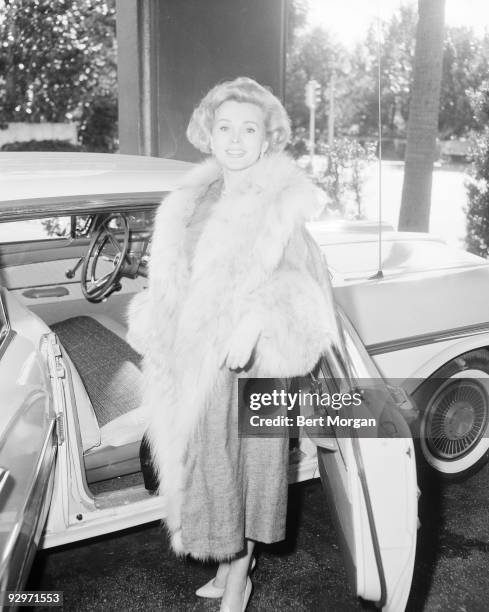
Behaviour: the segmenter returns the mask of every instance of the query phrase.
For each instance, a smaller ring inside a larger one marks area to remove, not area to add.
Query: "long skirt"
[[[196,558],[220,560],[233,557],[245,548],[245,538],[265,543],[271,543],[284,539],[285,533],[288,484],[288,457],[289,437],[272,438],[238,437],[238,376],[230,371],[223,385],[219,385],[207,410],[197,438],[189,450],[186,465],[185,492],[182,507],[182,539],[184,550]]]

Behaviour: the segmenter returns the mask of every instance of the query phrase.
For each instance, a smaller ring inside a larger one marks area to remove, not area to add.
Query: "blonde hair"
[[[212,88],[205,96],[194,110],[187,128],[186,134],[189,141],[196,148],[204,153],[210,153],[210,138],[216,110],[220,105],[229,100],[245,103],[251,103],[262,109],[265,117],[266,136],[269,143],[267,153],[278,152],[282,151],[290,138],[290,121],[286,111],[279,99],[269,90],[250,78],[246,77],[239,77],[234,80],[221,83]]]

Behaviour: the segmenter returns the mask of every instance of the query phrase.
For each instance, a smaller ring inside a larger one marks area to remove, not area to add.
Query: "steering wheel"
[[[96,303],[100,302],[107,297],[114,291],[120,288],[119,281],[122,275],[125,263],[129,263],[128,258],[130,230],[126,216],[120,213],[114,213],[105,217],[101,216],[96,217],[95,222],[96,229],[92,235],[88,251],[83,261],[81,273],[81,285],[82,293],[88,301]],[[107,261],[112,262],[113,268],[96,279],[97,267],[101,262],[104,258],[104,268],[107,268]],[[120,219],[123,234],[122,239],[119,234],[120,230],[116,232],[109,227],[110,223],[115,219]],[[110,246],[105,255],[103,250]]]

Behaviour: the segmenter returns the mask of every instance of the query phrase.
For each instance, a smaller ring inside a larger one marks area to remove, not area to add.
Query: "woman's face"
[[[211,147],[213,154],[219,163],[226,169],[230,171],[241,171],[253,165],[268,148],[268,143],[266,139],[265,118],[262,109],[255,104],[239,102],[232,100],[228,100],[219,106],[216,111],[211,134]]]

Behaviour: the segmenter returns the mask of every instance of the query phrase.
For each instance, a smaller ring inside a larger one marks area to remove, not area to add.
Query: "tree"
[[[446,139],[454,136],[458,137],[467,136],[469,131],[476,128],[476,121],[470,99],[471,92],[479,91],[489,71],[489,36],[487,32],[483,38],[477,38],[472,28],[466,27],[447,27],[444,45],[442,82],[441,87],[439,125],[440,139]]]
[[[295,33],[289,45],[287,72],[287,108],[292,118],[295,134],[300,140],[307,131],[308,112],[304,104],[304,86],[308,79],[313,78],[321,83],[323,92],[327,90],[331,73],[331,66],[340,60],[341,69],[337,75],[336,97],[338,114],[336,118],[337,135],[357,136],[363,139],[377,137],[378,123],[378,39],[377,24],[372,23],[366,32],[366,39],[352,50],[347,49],[325,28],[305,31],[308,0],[296,0],[289,5],[294,8],[288,28]],[[469,99],[470,92],[478,90],[489,72],[489,32],[483,37],[477,37],[472,29],[464,27],[446,28],[443,46],[443,64],[439,121],[440,138],[466,136],[475,125]],[[380,58],[381,69],[380,80],[382,130],[384,138],[406,138],[410,99],[412,88],[418,11],[416,3],[407,0],[384,22],[380,24],[381,35]],[[317,117],[318,133],[327,121],[328,106],[326,101],[318,109]]]
[[[292,120],[292,126],[295,131],[307,128],[309,119],[309,110],[305,103],[305,87],[307,82],[312,79],[316,80],[320,85],[322,94],[316,113],[316,124],[318,132],[325,129],[327,125],[328,105],[325,99],[325,95],[328,89],[333,71],[340,75],[344,70],[348,57],[348,53],[344,46],[329,33],[322,28],[318,27],[310,31],[296,35],[295,41],[287,56],[286,95],[286,108]],[[336,79],[337,85],[335,93],[340,110],[337,115],[336,122],[339,129],[348,123],[347,114],[348,102],[345,98],[346,91],[344,85],[344,80]]]
[[[307,14],[309,10],[310,0],[287,0],[287,44],[289,48],[291,48],[295,37],[305,25],[307,20]]]
[[[416,35],[414,75],[409,112],[405,168],[399,224],[400,230],[428,231],[431,200],[433,165],[435,158],[442,68],[445,0],[419,0],[418,4],[419,18]]]
[[[473,141],[473,167],[471,180],[467,184],[468,197],[466,246],[469,251],[485,258],[489,257],[489,82],[486,82],[479,92],[474,94],[471,101],[474,109],[474,117],[479,131]]]
[[[417,11],[413,4],[402,4],[389,20],[381,24],[380,68],[381,117],[384,134],[388,136],[404,135],[408,116],[410,91],[412,78]],[[378,119],[378,34],[376,24],[370,24],[365,43],[359,44],[353,52],[349,89],[349,97],[356,109],[352,119],[359,127],[359,132],[363,135],[373,135],[377,133]]]
[[[115,0],[12,0],[5,2],[0,1],[0,40],[4,41],[0,49],[0,70],[4,77],[3,86],[0,78],[0,122],[19,121],[36,122],[47,121],[59,122],[81,117],[83,106],[89,104],[95,94],[116,95]]]

